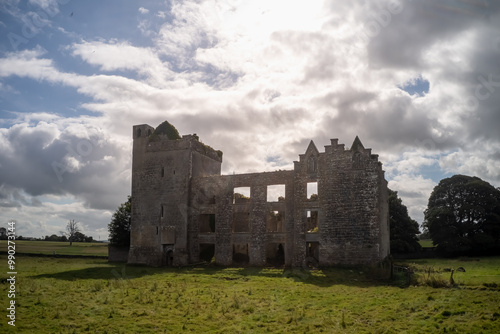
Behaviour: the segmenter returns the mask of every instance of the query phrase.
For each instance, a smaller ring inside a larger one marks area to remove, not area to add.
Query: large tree
[[[397,191],[393,191],[389,189],[389,209],[390,231],[390,241],[391,253],[409,253],[419,251],[421,247],[418,241],[417,234],[419,234],[419,224],[409,216],[407,208],[402,202],[401,198],[397,197]]]
[[[127,202],[121,204],[120,206],[114,214],[111,221],[108,225],[109,236],[111,245],[115,246],[128,247],[130,244],[130,235],[131,213],[131,198],[129,195]]]
[[[500,252],[500,191],[479,178],[462,175],[455,175],[451,177],[441,180],[430,195],[428,206],[425,212],[425,220],[424,224],[438,250],[449,255],[472,254],[491,254]]]

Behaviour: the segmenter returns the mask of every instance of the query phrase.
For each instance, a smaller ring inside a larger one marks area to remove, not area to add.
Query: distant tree
[[[408,213],[407,207],[402,203],[402,199],[398,197],[397,192],[389,189],[389,210],[390,232],[390,243],[391,253],[409,253],[419,251],[421,247],[418,241],[417,234],[419,234],[419,225],[415,220],[411,219]]]
[[[318,198],[318,194],[313,193],[313,195],[312,193],[309,199],[311,201],[317,201],[319,197]]]
[[[242,204],[247,203],[250,199],[250,197],[248,197],[240,193],[234,193],[233,197],[234,199],[234,203],[237,204]]]
[[[79,223],[74,220],[70,220],[67,225],[66,227],[66,231],[61,232],[61,234],[66,236],[67,237],[69,242],[71,247],[74,240],[75,242],[75,235],[81,231],[78,225],[78,224]]]
[[[80,232],[76,232],[73,238],[73,241],[76,242],[85,242],[86,237],[85,234],[84,234]]]
[[[126,202],[121,204],[120,206],[113,215],[111,222],[108,224],[108,228],[110,239],[110,244],[114,246],[128,247],[130,244],[131,213],[131,196],[129,196]]]
[[[52,236],[45,236],[45,238],[41,240],[46,241],[55,241],[64,242],[68,241],[67,237],[65,235],[59,236],[55,234],[50,235]]]
[[[477,177],[461,175],[456,175],[442,180],[434,189],[429,199],[428,206],[425,212],[425,220],[424,224],[438,250],[449,255],[476,254],[491,254],[500,253],[500,190]]]
[[[0,227],[0,240],[7,240],[8,238],[7,233],[7,229],[4,227]]]

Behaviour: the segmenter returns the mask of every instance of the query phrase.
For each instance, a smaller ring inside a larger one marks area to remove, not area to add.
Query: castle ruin
[[[222,153],[200,142],[196,134],[173,138],[169,135],[155,132],[154,128],[146,124],[133,126],[132,202],[131,241],[128,263],[156,266],[180,266],[214,259],[216,264],[224,266],[239,265],[264,266],[268,265],[297,267],[306,265],[321,266],[368,264],[382,261],[389,253],[389,238],[387,182],[377,155],[371,154],[371,149],[366,149],[357,136],[349,150],[335,139],[320,153],[312,141],[291,170],[233,175],[221,175]]]

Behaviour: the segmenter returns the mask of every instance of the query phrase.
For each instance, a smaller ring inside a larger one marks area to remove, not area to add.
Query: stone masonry
[[[371,149],[365,149],[357,136],[349,150],[335,139],[320,153],[312,140],[304,154],[299,155],[299,161],[295,161],[293,170],[221,176],[222,153],[200,142],[196,135],[184,135],[182,139],[172,140],[163,135],[151,141],[154,128],[145,124],[133,126],[132,201],[131,244],[128,259],[129,263],[157,266],[177,266],[214,260],[217,265],[286,266],[323,266],[369,264],[381,261],[389,254],[389,237],[387,183],[377,155],[371,154]],[[279,198],[268,198],[275,189],[282,190]],[[246,196],[235,196],[241,189],[250,191]],[[308,189],[313,189],[316,194],[308,194]]]

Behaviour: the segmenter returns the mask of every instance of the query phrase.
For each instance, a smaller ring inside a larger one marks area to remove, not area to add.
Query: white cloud
[[[56,177],[50,167],[52,161],[73,164],[63,183],[25,182],[19,177],[10,179],[11,189],[5,203],[17,203],[12,194],[20,189],[37,199],[35,189],[56,196],[74,196],[75,211],[90,207],[96,215],[117,205],[128,190],[131,125],[146,123],[155,126],[167,118],[183,134],[196,132],[205,143],[224,152],[223,172],[228,173],[292,168],[292,163],[313,138],[319,149],[335,136],[348,147],[356,135],[381,158],[392,188],[398,191],[413,218],[421,222],[426,204],[435,182],[421,173],[428,168],[440,168],[439,173],[461,173],[478,176],[491,181],[499,180],[499,152],[500,96],[494,82],[489,98],[479,99],[475,91],[483,78],[497,80],[500,47],[494,48],[498,31],[491,22],[483,19],[475,12],[479,7],[454,15],[430,2],[403,2],[403,8],[384,25],[377,20],[392,1],[331,1],[308,3],[277,1],[236,2],[226,1],[173,1],[169,12],[151,8],[163,25],[158,29],[140,16],[138,23],[145,40],[138,41],[67,34],[74,42],[66,48],[72,57],[59,63],[53,53],[40,47],[4,55],[0,60],[0,89],[10,87],[7,79],[15,77],[46,84],[72,87],[88,99],[80,105],[92,115],[66,118],[49,114],[15,114],[14,127],[0,130],[0,154],[7,156],[13,147],[19,150],[32,146],[31,157],[38,157],[41,168],[33,172],[40,179]],[[430,92],[422,97],[410,96],[396,87],[418,75],[430,81]],[[65,147],[78,145],[83,139],[96,144],[93,159],[83,159],[69,153]],[[379,24],[379,32],[366,39],[361,34],[374,23]],[[490,2],[489,20],[499,16],[498,4]],[[61,64],[73,62],[91,65],[83,70]],[[466,103],[475,98],[478,103],[472,110]],[[12,160],[0,160],[0,170]],[[139,12],[146,15],[149,11],[141,6]]]
[[[487,143],[475,143],[475,144],[466,149],[460,149],[443,157],[439,160],[439,164],[442,169],[448,173],[453,174],[462,174],[472,176],[477,176],[491,183],[496,187],[500,187],[500,143],[493,144]],[[482,149],[477,150],[478,145],[482,145]]]
[[[402,199],[404,205],[408,207],[410,217],[420,223],[422,223],[424,219],[424,212],[427,207],[429,197],[436,184],[433,180],[427,179],[420,175],[403,174],[394,177],[389,182],[388,187],[393,190],[398,192],[398,196]]]
[[[43,14],[41,15],[47,14],[45,15],[53,16],[58,13],[59,13],[59,5],[57,0],[29,0],[28,3],[39,7],[45,11],[41,13]]]

